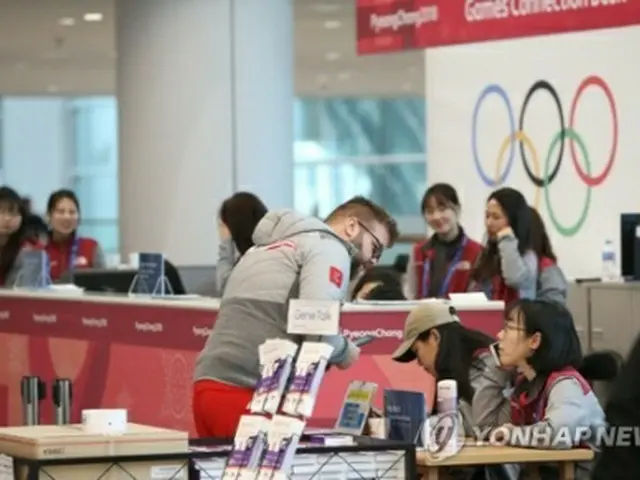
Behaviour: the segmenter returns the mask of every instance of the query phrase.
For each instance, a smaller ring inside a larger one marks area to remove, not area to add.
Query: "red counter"
[[[15,425],[21,422],[20,378],[24,375],[37,375],[48,383],[48,397],[42,404],[42,423],[52,423],[51,382],[56,377],[69,378],[74,382],[72,420],[79,421],[81,409],[90,408],[128,408],[130,421],[192,431],[191,398],[193,364],[216,318],[218,304],[217,300],[161,300],[142,298],[83,296],[63,294],[4,291],[0,293],[0,425]],[[433,380],[415,364],[403,365],[391,361],[389,355],[399,343],[405,316],[410,306],[400,304],[396,306],[375,307],[350,305],[345,307],[341,322],[344,335],[357,336],[366,331],[380,338],[364,347],[358,364],[346,371],[330,370],[325,378],[311,425],[331,426],[335,420],[347,386],[354,379],[377,382],[379,402],[384,388],[423,390],[432,396]],[[495,335],[503,323],[501,302],[489,302],[481,306],[470,308],[458,307],[463,324]]]

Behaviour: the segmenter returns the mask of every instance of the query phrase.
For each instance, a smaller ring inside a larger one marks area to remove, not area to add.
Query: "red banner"
[[[42,423],[53,423],[53,412],[50,390],[54,378],[70,378],[73,383],[72,421],[79,422],[81,410],[89,408],[127,408],[132,422],[184,430],[193,431],[191,404],[194,362],[213,326],[216,316],[215,310],[164,305],[145,306],[127,302],[112,303],[81,300],[2,296],[0,300],[0,425],[15,425],[21,422],[20,378],[24,375],[37,375],[48,384],[47,398],[42,405]],[[361,356],[356,365],[345,371],[331,369],[322,385],[311,426],[332,427],[348,385],[354,379],[376,382],[379,386],[377,402],[381,403],[382,389],[391,388],[426,391],[429,396],[433,391],[433,380],[415,364],[400,364],[392,361],[390,355],[400,342],[406,312],[367,311],[346,313],[341,318],[342,333],[354,339],[364,335],[374,335],[378,339],[363,347]],[[503,326],[502,311],[459,311],[462,323],[494,335]]]
[[[469,43],[618,27],[640,24],[640,0],[357,0],[357,50],[360,55]]]

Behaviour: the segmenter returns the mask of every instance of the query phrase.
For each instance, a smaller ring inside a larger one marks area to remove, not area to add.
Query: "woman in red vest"
[[[576,369],[582,360],[580,344],[571,313],[564,305],[556,302],[523,299],[510,306],[506,313],[504,329],[498,334],[497,357],[485,370],[481,384],[476,388],[472,406],[473,420],[478,429],[478,436],[503,445],[547,449],[567,449],[577,447],[589,447],[597,449],[606,425],[604,413],[589,384]],[[590,463],[576,465],[575,479],[589,478]],[[540,466],[539,478],[560,478],[545,470],[556,466]],[[513,470],[506,478],[521,478]],[[509,472],[514,465],[505,465]]]
[[[22,253],[28,250],[43,248],[36,240],[27,238],[25,224],[26,212],[23,207],[23,200],[16,191],[9,187],[4,186],[0,188],[0,287],[12,287],[19,283],[22,278],[27,283],[33,280],[24,278],[23,261]]]
[[[79,202],[74,192],[65,188],[52,193],[48,200],[47,211],[50,227],[49,240],[46,247],[50,263],[50,275],[52,280],[56,280],[69,270],[88,268],[105,268],[105,262],[103,253],[97,241],[91,238],[79,236],[77,232],[80,214]]]
[[[503,301],[507,304],[520,298],[543,299],[561,302],[566,301],[567,282],[557,263],[543,222],[536,211],[529,206],[521,192],[513,188],[505,187],[495,191],[489,196],[486,206],[485,222],[488,239],[486,246],[471,274],[472,282],[470,290],[483,291],[489,299]]]
[[[412,253],[407,269],[407,294],[411,299],[430,298],[447,298],[449,293],[463,293],[468,291],[471,270],[483,248],[481,244],[469,238],[459,224],[460,202],[456,191],[450,184],[440,183],[431,186],[426,192],[422,200],[422,213],[429,227],[435,233],[425,241],[414,245]]]

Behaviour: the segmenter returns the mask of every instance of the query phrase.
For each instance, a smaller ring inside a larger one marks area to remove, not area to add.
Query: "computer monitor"
[[[640,239],[636,239],[636,230],[640,225],[640,213],[623,213],[620,217],[620,244],[621,266],[621,274],[623,278],[630,278],[636,280],[640,280]]]
[[[137,269],[126,269],[122,270],[112,269],[80,269],[73,272],[72,281],[75,285],[82,288],[88,292],[111,293],[115,293],[128,294],[135,277],[138,273]]]

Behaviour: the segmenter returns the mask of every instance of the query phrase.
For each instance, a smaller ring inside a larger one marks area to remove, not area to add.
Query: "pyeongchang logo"
[[[370,28],[377,33],[383,30],[391,30],[396,31],[403,27],[419,27],[426,23],[436,22],[439,18],[438,5],[432,5],[430,6],[425,6],[413,11],[408,11],[401,9],[394,13],[385,15],[371,14],[370,19]]]
[[[208,327],[201,327],[193,326],[192,329],[193,334],[195,337],[199,337],[206,338],[210,336],[212,329]]]
[[[57,316],[54,314],[33,314],[33,319],[34,323],[43,324],[53,324],[57,323]]]
[[[0,313],[0,321],[7,321],[11,319],[11,312],[7,310],[1,310]]]
[[[83,326],[85,327],[92,328],[104,328],[108,327],[108,320],[105,318],[88,318],[82,317],[81,321]]]
[[[366,330],[352,330],[344,329],[341,334],[346,337],[350,340],[355,340],[363,337],[370,336],[381,339],[382,338],[388,338],[400,340],[403,338],[403,334],[402,330],[395,330],[391,329],[377,328],[378,329]]]
[[[159,333],[163,332],[163,324],[159,322],[139,322],[135,321],[135,330],[139,332],[148,333]]]

